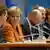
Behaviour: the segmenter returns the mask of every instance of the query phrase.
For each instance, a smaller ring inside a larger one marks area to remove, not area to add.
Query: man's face
[[[46,17],[45,13],[46,14],[45,8],[44,10],[40,10],[42,14],[42,18],[44,21]]]
[[[37,14],[36,16],[32,15],[34,14],[32,13],[30,18],[33,23],[35,24],[39,24],[42,20],[42,14]]]
[[[17,12],[14,12],[9,16],[11,21],[12,22],[17,24],[20,20],[20,13],[16,11]]]

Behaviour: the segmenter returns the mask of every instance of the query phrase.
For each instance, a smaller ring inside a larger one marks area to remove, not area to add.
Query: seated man
[[[45,37],[48,38],[50,37],[50,9],[47,9],[46,14],[46,18],[43,24],[43,31],[45,31],[44,34]]]
[[[24,24],[22,25],[23,31],[24,36],[27,36],[25,38],[27,40],[33,40],[38,38],[40,34],[40,36],[42,35],[43,36],[43,32],[41,30],[40,32],[42,25],[40,25],[40,24],[42,20],[42,16],[41,12],[37,9],[33,9],[35,10],[32,10],[32,12],[28,13],[28,16],[25,20]],[[28,36],[26,35],[31,35],[33,36]],[[41,37],[41,38],[42,38],[42,37]]]

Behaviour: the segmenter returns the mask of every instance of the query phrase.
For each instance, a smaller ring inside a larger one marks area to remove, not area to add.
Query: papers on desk
[[[32,40],[34,41],[28,40],[23,41],[25,42],[15,42],[11,44],[40,44],[44,43],[42,44],[46,43],[46,39],[44,40],[38,39],[36,40]],[[10,43],[9,42],[9,44],[10,44]]]
[[[23,44],[23,42],[13,42],[15,43],[11,43],[11,44]],[[9,45],[10,43],[10,42],[7,42]]]
[[[11,44],[45,44],[45,43],[50,43],[50,39],[41,40],[39,39],[39,40],[33,40],[32,42],[31,40],[25,40],[24,42],[14,42],[14,43],[11,43]],[[9,44],[10,44],[10,43]]]
[[[32,40],[27,40],[23,42],[15,42],[11,44],[39,44],[46,43],[46,41],[42,40],[36,40],[30,41]],[[8,44],[10,44],[9,42]]]
[[[24,43],[29,44],[35,44],[35,43],[37,44],[40,43],[38,44],[45,43],[47,42],[43,40],[34,40],[32,41],[24,41]]]

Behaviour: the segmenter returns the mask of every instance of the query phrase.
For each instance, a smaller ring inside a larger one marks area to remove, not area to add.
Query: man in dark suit
[[[38,39],[38,37],[42,36],[43,36],[43,32],[41,31],[40,30],[42,26],[41,24],[40,26],[40,24],[42,20],[42,16],[41,12],[37,9],[33,9],[35,10],[31,10],[33,11],[29,13],[27,18],[25,20],[24,24],[22,25],[24,37],[25,36],[26,36],[28,37],[25,37],[26,40],[31,40]],[[28,36],[27,35],[31,35],[33,36]],[[41,37],[41,38],[42,38],[43,37]]]
[[[46,32],[48,33],[44,33],[44,34],[46,38],[46,39],[50,39],[50,9],[47,9],[46,12],[46,18],[43,24],[43,30]]]

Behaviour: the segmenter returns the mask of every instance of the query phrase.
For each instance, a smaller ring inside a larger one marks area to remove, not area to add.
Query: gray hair
[[[35,16],[39,14],[40,15],[42,15],[41,11],[37,9],[33,9],[35,10],[32,10],[33,15]]]

